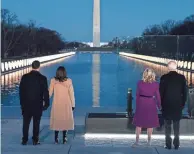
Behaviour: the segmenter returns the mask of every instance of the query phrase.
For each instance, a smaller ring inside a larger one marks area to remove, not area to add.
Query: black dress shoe
[[[21,144],[23,145],[27,145],[27,141],[22,141]]]
[[[59,132],[60,131],[55,131],[55,144],[58,144],[59,142],[58,136]]]
[[[170,150],[172,148],[169,146],[164,146],[164,148]]]
[[[63,144],[67,143],[67,131],[63,131]]]
[[[181,146],[174,146],[175,150],[178,150],[180,147]]]
[[[57,138],[55,138],[55,144],[59,144],[59,139]]]
[[[38,141],[33,141],[33,145],[40,145],[40,142]]]
[[[67,142],[67,137],[64,137],[63,140],[63,144],[66,144]]]

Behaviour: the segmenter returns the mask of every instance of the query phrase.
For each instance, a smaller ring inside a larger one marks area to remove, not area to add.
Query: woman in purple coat
[[[148,145],[151,145],[151,137],[153,130],[153,128],[155,128],[159,126],[159,121],[158,117],[157,108],[160,109],[161,107],[161,103],[159,91],[159,85],[155,80],[155,74],[153,70],[151,69],[146,69],[143,74],[143,79],[139,81],[137,85],[136,98],[136,109],[133,121],[133,123],[136,127],[136,141],[133,145],[133,146],[137,146],[139,142],[139,137],[142,128],[147,128],[148,138]]]

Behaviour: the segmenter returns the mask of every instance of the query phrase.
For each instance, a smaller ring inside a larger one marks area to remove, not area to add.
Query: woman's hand
[[[158,110],[162,112],[162,108],[160,107],[158,107]]]

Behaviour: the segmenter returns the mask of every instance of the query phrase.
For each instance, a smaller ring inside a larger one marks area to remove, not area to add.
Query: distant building
[[[93,42],[81,42],[88,45],[91,47],[93,47]],[[100,42],[100,46],[107,45],[108,45],[108,42]]]

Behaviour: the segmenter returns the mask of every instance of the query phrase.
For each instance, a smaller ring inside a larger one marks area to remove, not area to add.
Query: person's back
[[[159,86],[160,85],[156,82],[149,83],[143,82],[141,79],[138,83],[139,89],[139,94],[142,95],[150,96],[154,96],[156,91],[158,90]]]
[[[139,137],[142,128],[147,128],[148,134],[148,146],[152,145],[151,144],[151,137],[153,130],[153,128],[155,128],[159,126],[159,122],[157,110],[157,106],[160,110],[160,100],[159,89],[159,85],[155,80],[155,73],[151,68],[150,70],[149,68],[144,71],[142,80],[139,81],[137,85],[136,96],[136,108],[133,120],[133,123],[136,127],[136,141],[132,146],[134,147],[138,145],[139,143]]]
[[[74,92],[72,81],[71,79],[67,77],[67,74],[65,68],[62,66],[61,66],[57,69],[55,78],[51,79],[49,90],[49,93],[50,97],[54,94],[52,106],[51,110],[50,125],[50,129],[55,131],[55,143],[58,144],[59,142],[58,137],[59,131],[63,131],[63,143],[66,143],[67,141],[67,131],[70,130],[74,130],[74,124],[73,111],[75,107],[75,103]]]
[[[23,86],[21,88],[22,94],[24,98],[24,102],[23,106],[25,109],[25,111],[31,112],[33,114],[39,113],[41,112],[43,108],[43,104],[45,85],[45,80],[47,80],[46,77],[41,74],[37,71],[32,71],[27,74],[25,74],[22,78]],[[49,101],[47,100],[46,100],[47,102]]]
[[[186,98],[186,83],[185,78],[183,75],[179,74],[175,71],[170,71],[169,73],[164,75],[161,77],[160,90],[161,97],[162,107],[164,110],[163,112],[165,117],[169,117],[171,119],[180,119],[181,113],[183,108],[185,104]]]
[[[67,110],[72,110],[72,107],[74,107],[74,100],[71,99],[75,99],[74,98],[73,94],[74,95],[70,90],[71,85],[72,87],[72,80],[68,78],[66,81],[60,82],[54,79],[51,79],[51,84],[53,84],[54,95],[53,100],[54,100],[53,102],[53,106],[55,106],[55,110],[57,115],[55,116],[60,117],[66,116],[66,113],[63,112]]]
[[[39,73],[40,62],[35,60],[32,64],[32,68],[33,70],[29,73],[22,76],[19,88],[20,103],[23,117],[23,133],[22,144],[26,146],[28,139],[28,135],[29,127],[32,117],[33,119],[33,135],[32,140],[33,138],[33,144],[35,145],[39,144],[39,132],[40,122],[43,110],[46,110],[49,106],[49,94],[48,89],[47,78]]]
[[[54,98],[58,99],[56,100],[58,101],[54,103],[58,103],[62,102],[64,103],[71,102],[71,99],[69,93],[69,88],[72,83],[71,79],[68,78],[66,81],[62,82],[60,82],[54,79],[51,80],[51,82],[53,82],[55,88],[54,89]],[[65,100],[67,101],[62,101]]]
[[[168,64],[169,73],[162,76],[160,80],[160,94],[161,98],[162,114],[164,119],[165,131],[165,135],[166,147],[164,148],[171,149],[172,144],[171,131],[171,125],[173,122],[174,136],[175,136],[173,142],[175,149],[178,149],[180,144],[179,139],[179,135],[180,121],[182,114],[182,109],[184,108],[186,100],[187,95],[186,84],[186,80],[184,76],[176,72],[177,66],[176,62],[172,61],[171,60]]]

